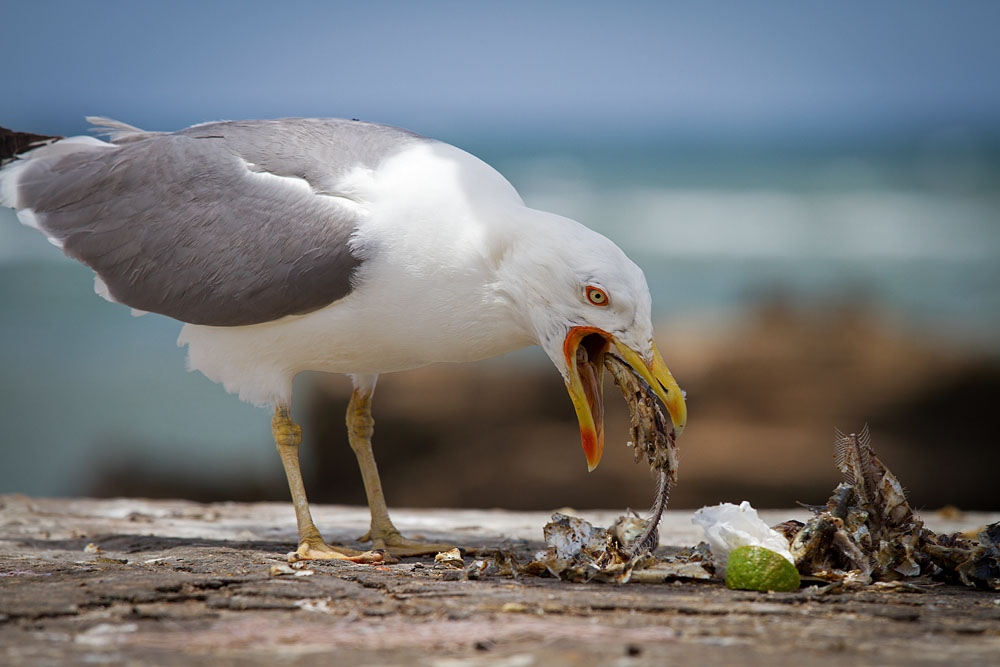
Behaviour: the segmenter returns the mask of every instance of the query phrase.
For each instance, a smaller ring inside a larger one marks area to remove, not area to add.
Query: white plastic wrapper
[[[704,531],[717,567],[724,571],[727,564],[729,555],[732,550],[742,546],[760,546],[776,552],[794,564],[789,542],[783,535],[772,529],[758,517],[757,511],[746,500],[739,505],[728,503],[702,508],[696,511],[692,519],[693,523],[702,527]]]

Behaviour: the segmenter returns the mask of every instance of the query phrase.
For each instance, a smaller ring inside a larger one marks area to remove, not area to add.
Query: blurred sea
[[[913,140],[875,144],[831,141],[807,146],[673,141],[508,145],[481,136],[449,139],[494,165],[513,182],[529,205],[575,218],[614,239],[647,273],[657,318],[681,320],[696,318],[722,326],[763,299],[780,298],[809,308],[859,302],[889,321],[923,335],[1000,354],[1000,150],[962,131],[947,131]],[[198,374],[184,372],[184,353],[174,345],[180,325],[160,316],[131,317],[127,308],[107,303],[93,293],[92,272],[67,259],[35,231],[20,226],[10,210],[0,209],[0,410],[4,453],[0,491],[48,495],[86,493],[90,476],[108,458],[122,452],[185,475],[184,456],[250,478],[280,473],[270,440],[267,415],[240,402]],[[544,362],[542,354],[521,357]]]
[[[973,343],[1000,353],[1000,152],[959,131],[885,145],[766,146],[750,142],[738,146],[631,145],[631,150],[599,149],[501,156],[491,161],[516,185],[529,205],[573,217],[612,238],[645,270],[659,317],[733,313],[764,298],[781,298],[803,305],[862,302],[889,319],[935,336]]]

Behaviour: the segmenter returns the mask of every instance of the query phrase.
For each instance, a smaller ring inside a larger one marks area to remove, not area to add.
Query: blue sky
[[[998,303],[996,161],[981,160],[975,149],[935,159],[934,146],[972,146],[987,133],[1000,139],[1000,1],[840,0],[641,2],[474,2],[352,2],[160,0],[101,1],[0,0],[0,126],[51,134],[84,133],[86,114],[108,115],[155,131],[218,119],[291,116],[342,116],[392,123],[455,143],[490,160],[512,146],[504,169],[532,205],[579,218],[642,253],[660,317],[697,317],[702,309],[735,312],[761,294],[799,294],[810,305],[862,294],[891,318],[910,312],[921,333],[951,327],[974,332],[995,350]],[[0,418],[6,434],[0,449],[31,440],[47,446],[8,454],[0,468],[0,490],[59,495],[92,493],[92,468],[121,456],[193,477],[222,471],[255,480],[277,473],[265,415],[184,368],[175,322],[156,316],[137,318],[93,295],[91,272],[62,257],[43,237],[0,210],[0,293]],[[778,144],[788,135],[840,148],[896,133],[915,140],[914,159],[857,161],[852,153],[764,163],[753,153],[728,161],[700,150],[607,156],[599,150],[574,162],[571,149],[633,138],[693,136],[728,148],[747,135]],[[550,156],[519,160],[544,140],[558,144]],[[782,261],[758,263],[762,247]]]
[[[945,125],[989,126],[1000,118],[1000,38],[1000,2],[852,1],[820,2],[313,2],[302,0],[275,2],[56,2],[41,0],[5,0],[0,124],[42,132],[82,132],[84,114],[105,114],[153,129],[169,129],[210,119],[302,115],[359,117],[393,123],[437,135],[481,129],[525,129],[581,135],[664,132],[810,132],[892,130]]]

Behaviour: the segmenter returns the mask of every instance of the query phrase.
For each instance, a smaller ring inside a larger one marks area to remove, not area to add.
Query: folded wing
[[[387,156],[422,137],[396,128],[344,120],[289,119],[272,121],[223,122],[196,126],[173,134],[147,133],[122,123],[103,121],[112,142],[75,137],[38,148],[4,169],[2,185],[4,202],[18,209],[21,220],[40,229],[66,253],[93,268],[113,300],[140,310],[160,313],[188,323],[223,326],[255,324],[315,310],[347,296],[352,288],[352,277],[363,259],[351,253],[350,240],[366,209],[339,190],[345,176],[358,168],[374,168]]]

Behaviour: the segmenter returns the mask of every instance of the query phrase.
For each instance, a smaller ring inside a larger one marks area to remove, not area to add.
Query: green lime
[[[800,587],[800,576],[794,565],[778,553],[760,546],[741,546],[730,553],[725,574],[725,586],[731,589],[765,591],[794,591]]]

